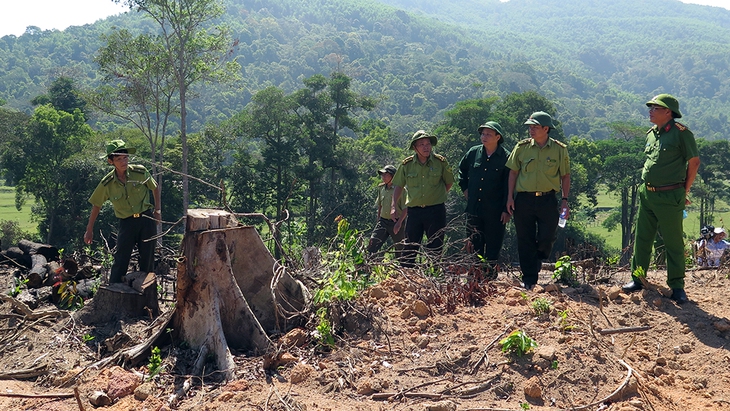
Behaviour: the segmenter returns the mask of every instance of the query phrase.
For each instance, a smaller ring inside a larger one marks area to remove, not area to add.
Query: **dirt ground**
[[[98,409],[117,410],[437,410],[677,410],[730,409],[730,305],[727,297],[730,287],[727,271],[688,271],[686,290],[691,302],[680,306],[662,295],[666,272],[650,271],[648,280],[659,288],[626,295],[619,286],[629,278],[629,272],[604,272],[592,277],[591,284],[573,288],[553,284],[550,271],[541,272],[540,286],[527,293],[516,284],[516,272],[502,272],[497,280],[465,293],[465,287],[439,285],[411,272],[404,272],[368,290],[359,300],[341,307],[338,327],[345,330],[332,350],[324,350],[308,338],[300,345],[285,346],[276,371],[263,371],[263,359],[236,353],[236,380],[223,384],[211,383],[212,373],[201,386],[199,376],[174,375],[183,353],[162,348],[163,373],[143,385],[147,363],[80,371],[109,354],[104,340],[122,331],[132,337],[129,346],[148,336],[149,319],[91,329],[66,318],[29,319],[12,311],[10,302],[0,303],[0,374],[0,410],[45,410],[64,411],[97,409],[88,400],[95,391],[106,391],[115,402]],[[522,330],[537,343],[536,349],[522,356],[501,352],[499,341],[515,330]],[[46,367],[41,376],[20,380],[9,379],[4,373]],[[170,400],[186,378],[193,386],[178,403]],[[485,303],[476,307],[469,304],[477,294]],[[116,388],[127,381],[132,386],[123,393]],[[536,308],[548,306],[549,313],[536,315]],[[80,403],[73,396],[76,386]]]

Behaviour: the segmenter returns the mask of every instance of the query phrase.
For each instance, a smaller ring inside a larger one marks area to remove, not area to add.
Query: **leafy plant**
[[[548,299],[544,297],[538,297],[530,304],[536,316],[541,316],[542,314],[546,314],[550,312],[552,306],[552,302]]]
[[[82,336],[82,340],[84,343],[88,343],[94,340],[96,338],[90,334],[87,333]]]
[[[557,370],[559,365],[558,361],[557,360],[553,360],[551,363],[550,368],[553,370]]]
[[[28,283],[29,279],[22,279],[14,278],[14,281],[15,285],[8,293],[11,297],[15,297],[21,293],[21,287],[26,284]]]
[[[531,351],[538,346],[537,343],[522,330],[515,330],[508,336],[499,342],[502,347],[502,351],[506,353],[514,353],[518,356],[521,356]]]
[[[525,402],[521,402],[519,405],[521,410],[529,410],[530,408],[530,407],[529,403]]]
[[[150,380],[153,378],[163,370],[161,354],[160,348],[156,346],[151,348],[151,354],[149,358],[147,367],[149,375],[148,380]]]
[[[574,286],[578,284],[575,268],[570,260],[570,256],[566,255],[561,257],[556,261],[554,274],[553,274],[552,278],[557,281],[571,286]]]
[[[335,344],[334,337],[332,331],[331,325],[329,321],[326,317],[327,315],[327,309],[324,307],[322,307],[317,310],[318,323],[316,327],[315,336],[321,345],[332,346]]]
[[[350,228],[349,222],[341,216],[336,219],[338,226],[338,231],[334,241],[340,241],[335,250],[327,253],[323,258],[330,270],[324,277],[321,283],[321,288],[315,292],[313,299],[315,304],[322,304],[336,299],[343,301],[350,300],[356,297],[359,290],[365,288],[369,280],[365,277],[357,277],[358,269],[364,264],[364,257],[362,237],[358,231]]]
[[[570,331],[576,327],[568,323],[568,316],[569,310],[565,309],[567,310],[560,311],[558,314],[560,319],[559,324],[562,331]]]
[[[69,281],[55,283],[59,286],[58,293],[60,296],[60,306],[65,309],[76,310],[84,307],[84,299],[79,295],[77,287],[77,282],[73,280],[67,280]]]

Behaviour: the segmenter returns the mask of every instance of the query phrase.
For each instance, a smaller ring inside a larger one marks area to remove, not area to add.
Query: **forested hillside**
[[[625,120],[645,123],[642,103],[658,92],[672,92],[681,98],[688,123],[698,135],[710,139],[725,138],[723,131],[730,105],[730,48],[724,39],[730,38],[730,11],[667,1],[514,0],[504,3],[495,0],[435,1],[227,0],[226,19],[239,43],[234,52],[242,66],[242,82],[232,86],[203,88],[190,113],[194,130],[200,130],[206,122],[221,121],[242,109],[254,93],[272,85],[291,92],[301,85],[301,79],[317,73],[326,74],[339,69],[352,78],[354,90],[381,99],[376,110],[367,115],[383,120],[401,134],[433,123],[457,101],[534,90],[554,101],[566,134],[605,138],[608,134],[607,122]],[[0,96],[9,106],[30,112],[30,99],[42,93],[54,78],[65,73],[84,85],[95,85],[99,76],[91,60],[101,43],[100,36],[119,26],[138,32],[155,29],[151,22],[132,12],[91,25],[70,28],[64,32],[31,30],[19,37],[7,36],[0,39]]]

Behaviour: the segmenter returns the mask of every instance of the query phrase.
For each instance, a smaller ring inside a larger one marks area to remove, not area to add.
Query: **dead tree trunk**
[[[57,248],[46,244],[37,243],[26,240],[22,240],[18,243],[18,247],[31,258],[31,269],[28,275],[28,282],[27,286],[30,288],[37,288],[41,287],[49,274],[47,265],[48,261],[58,259],[59,255]]]
[[[208,357],[212,355],[218,370],[223,371],[227,378],[232,377],[235,366],[230,348],[262,354],[272,351],[273,345],[266,332],[279,329],[275,313],[280,312],[282,304],[288,309],[303,310],[308,301],[308,293],[302,284],[276,270],[278,276],[274,276],[276,262],[264,245],[259,235],[252,227],[239,226],[232,214],[218,210],[193,209],[188,211],[182,257],[178,264],[178,281],[176,311],[173,322],[178,338],[186,342],[192,348],[199,350],[198,359],[191,374],[198,375]]]

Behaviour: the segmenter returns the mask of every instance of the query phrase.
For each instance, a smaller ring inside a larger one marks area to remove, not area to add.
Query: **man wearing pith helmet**
[[[462,158],[459,164],[458,184],[467,201],[466,213],[467,217],[467,227],[468,249],[481,256],[488,261],[491,276],[496,275],[495,269],[502,245],[505,232],[505,226],[510,217],[506,207],[508,188],[509,169],[505,166],[509,153],[503,148],[504,136],[501,125],[494,121],[488,121],[478,127],[478,131],[481,144],[471,147]]]
[[[568,199],[570,190],[570,169],[569,158],[566,144],[549,137],[549,132],[555,128],[552,117],[546,112],[539,111],[532,114],[524,124],[529,126],[530,138],[518,142],[511,153],[506,164],[510,171],[508,186],[507,211],[513,215],[518,244],[518,252],[524,288],[530,291],[537,282],[543,259],[548,259],[555,241],[560,208],[566,210],[565,219],[569,217]],[[560,202],[556,197],[556,193],[561,193]]]
[[[646,103],[649,113],[649,121],[655,125],[647,132],[645,150],[646,158],[642,172],[643,183],[639,189],[639,208],[636,221],[634,251],[631,263],[632,281],[624,285],[623,289],[629,292],[643,289],[640,272],[647,273],[653,244],[658,231],[661,235],[666,248],[667,270],[667,284],[672,290],[672,299],[681,304],[689,301],[684,289],[685,267],[683,231],[683,211],[689,203],[688,195],[700,165],[699,153],[693,133],[685,126],[675,120],[682,117],[677,99],[670,94],[659,94]]]
[[[410,148],[415,154],[405,158],[399,166],[393,179],[394,192],[391,207],[391,215],[395,215],[398,202],[405,188],[407,189],[406,200],[407,213],[408,217],[405,228],[408,245],[404,257],[402,266],[413,267],[415,260],[415,252],[425,232],[428,239],[427,250],[434,256],[439,255],[443,246],[444,230],[446,223],[446,210],[445,205],[447,194],[454,182],[454,176],[446,158],[438,154],[433,153],[433,148],[437,143],[437,137],[430,134],[423,130],[418,130],[411,139]]]
[[[378,190],[376,199],[377,217],[376,225],[371,235],[367,249],[368,253],[372,255],[378,252],[389,237],[392,239],[396,252],[396,257],[399,261],[402,256],[402,251],[404,246],[403,241],[405,237],[405,230],[401,230],[401,226],[406,218],[407,209],[405,207],[405,196],[401,196],[397,204],[396,210],[396,214],[391,214],[391,207],[394,190],[392,182],[393,178],[396,173],[396,167],[392,165],[386,165],[378,171],[382,181],[378,186]]]
[[[139,271],[150,272],[154,270],[154,256],[155,240],[149,241],[156,233],[156,220],[160,220],[160,201],[157,183],[143,165],[128,165],[129,155],[136,152],[135,147],[128,147],[123,140],[113,140],[108,143],[106,149],[106,157],[108,164],[114,167],[100,182],[89,199],[92,209],[84,237],[85,244],[91,244],[93,237],[93,227],[102,206],[107,200],[111,201],[115,214],[119,221],[116,249],[109,279],[110,283],[120,282],[127,271],[133,248],[137,246],[139,253]],[[150,191],[153,191],[154,205],[150,200]]]

